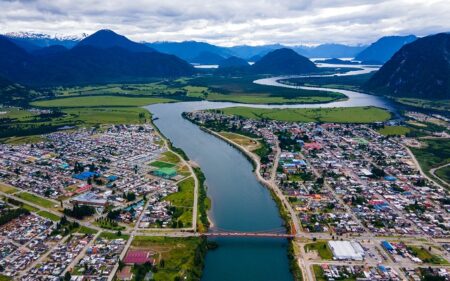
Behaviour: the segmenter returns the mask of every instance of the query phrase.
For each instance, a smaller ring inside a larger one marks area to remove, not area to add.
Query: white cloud
[[[138,41],[163,41],[200,40],[222,45],[279,43],[288,44],[313,44],[330,42],[339,43],[356,44],[360,43],[367,44],[382,36],[396,34],[402,35],[415,34],[421,36],[437,32],[450,31],[450,22],[448,18],[450,7],[448,0],[329,0],[306,1],[302,0],[212,0],[208,1],[200,0],[136,0],[132,1],[110,0],[106,1],[100,0],[9,0],[0,2],[0,32],[32,31],[45,33],[74,35],[84,33],[91,33],[102,28],[109,28]]]

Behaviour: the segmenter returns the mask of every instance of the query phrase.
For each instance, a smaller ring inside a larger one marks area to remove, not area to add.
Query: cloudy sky
[[[415,34],[421,36],[439,32],[450,31],[450,0],[315,0],[310,1],[298,0],[120,0],[0,0],[0,33],[24,31],[54,34],[76,35],[84,33],[89,34],[99,29],[108,28],[125,35],[136,41],[169,41],[198,40],[226,46],[246,44],[255,45],[273,43],[280,43],[289,45],[326,43],[367,44],[384,35],[400,35]]]

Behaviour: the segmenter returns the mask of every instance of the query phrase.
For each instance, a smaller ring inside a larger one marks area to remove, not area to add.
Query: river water
[[[225,142],[201,130],[195,125],[181,117],[182,113],[196,110],[213,109],[235,106],[241,106],[265,108],[302,108],[325,107],[362,106],[370,105],[393,109],[388,102],[378,97],[346,90],[324,89],[342,93],[348,96],[349,100],[324,104],[278,105],[257,105],[201,101],[150,105],[146,107],[156,119],[155,124],[165,136],[171,140],[175,146],[183,149],[190,159],[199,164],[206,177],[207,192],[212,201],[212,207],[209,213],[210,218],[213,223],[210,231],[283,231],[282,220],[279,215],[279,211],[267,188],[260,184],[253,173],[251,163],[237,150]],[[253,281],[286,281],[294,279],[289,270],[289,262],[287,256],[288,241],[281,239],[243,238],[215,238],[220,248],[208,252],[202,281],[236,281],[240,280]],[[277,82],[280,77],[254,81],[261,84],[284,87],[292,87]],[[308,89],[315,90],[320,88],[302,87]]]

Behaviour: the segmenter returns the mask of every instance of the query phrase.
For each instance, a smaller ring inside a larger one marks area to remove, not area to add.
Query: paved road
[[[422,168],[419,163],[415,156],[409,148],[408,146],[402,145],[406,150],[410,156],[413,161],[415,165],[418,169],[421,175],[430,181],[434,183],[438,186],[444,189],[445,189],[442,185],[438,183],[433,179],[426,175],[422,169]]]
[[[430,169],[430,174],[434,176],[437,179],[443,184],[447,186],[450,186],[450,183],[447,182],[435,174],[436,171],[440,169],[444,168],[448,166],[450,166],[450,163],[448,163],[443,165],[442,165],[438,167]]]
[[[194,179],[194,195],[193,210],[192,225],[192,229],[195,233],[197,230],[197,226],[198,206],[198,196],[199,182],[197,177],[191,164],[186,161],[181,155],[176,152],[172,150],[170,150],[169,141],[165,136],[158,132],[159,136],[164,140],[165,145],[168,149],[170,151],[179,157],[179,158],[183,164],[187,166]]]
[[[78,263],[84,256],[87,250],[87,249],[91,248],[95,241],[97,239],[101,232],[97,232],[96,234],[90,241],[75,258],[66,268],[61,275],[64,276],[67,271],[71,271]]]

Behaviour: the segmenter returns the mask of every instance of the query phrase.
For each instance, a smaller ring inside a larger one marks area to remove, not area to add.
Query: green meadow
[[[236,115],[244,118],[255,119],[265,119],[294,122],[324,122],[347,123],[369,123],[389,120],[391,116],[390,112],[381,108],[371,107],[359,107],[337,108],[298,108],[276,109],[250,108],[244,107],[233,107],[222,109],[222,113],[230,115]]]

